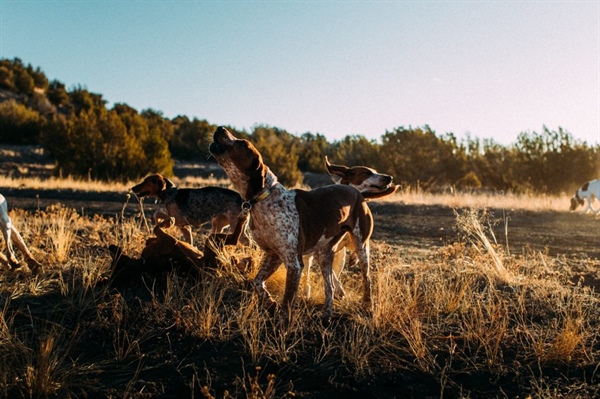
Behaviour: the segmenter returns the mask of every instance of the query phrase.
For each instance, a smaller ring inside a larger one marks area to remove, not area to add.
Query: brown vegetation
[[[600,250],[597,246],[598,220],[560,210],[519,210],[515,199],[504,209],[501,198],[487,198],[499,206],[485,211],[439,204],[406,204],[421,197],[402,192],[391,201],[370,203],[376,219],[373,247],[375,310],[371,316],[360,311],[360,280],[357,269],[349,268],[341,276],[348,295],[337,303],[333,322],[328,326],[321,325],[319,305],[323,301],[320,277],[315,272],[311,299],[300,298],[292,328],[286,331],[275,328],[276,320],[262,310],[246,281],[255,271],[242,275],[235,266],[203,273],[198,281],[173,274],[145,277],[143,282],[116,289],[105,284],[111,261],[106,247],[118,243],[128,255],[138,256],[150,231],[136,203],[113,202],[116,212],[95,215],[58,205],[11,211],[11,217],[44,267],[39,275],[3,270],[0,274],[0,397],[271,397],[497,397],[597,397],[598,329],[600,318],[596,288],[600,282]],[[258,248],[239,246],[225,249],[230,254],[258,259]],[[282,274],[270,279],[270,290],[281,295]],[[12,206],[20,198],[7,196]]]

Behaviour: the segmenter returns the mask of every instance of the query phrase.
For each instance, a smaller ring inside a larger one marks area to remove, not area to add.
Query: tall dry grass
[[[381,201],[401,201],[407,204],[438,205],[454,208],[497,209],[515,210],[514,209],[537,211],[560,211],[567,212],[570,204],[570,198],[573,194],[565,193],[558,195],[542,195],[534,193],[496,192],[475,191],[469,192],[449,190],[442,192],[431,193],[418,188],[407,187],[401,189],[396,195],[378,200]]]
[[[352,392],[351,381],[383,389],[394,380],[407,391],[379,391],[381,397],[393,397],[393,392],[438,397],[483,397],[495,391],[510,397],[592,397],[598,393],[595,368],[600,360],[598,295],[593,289],[574,282],[568,259],[533,251],[519,256],[511,254],[504,240],[493,237],[491,214],[479,209],[456,213],[456,225],[461,238],[424,258],[405,258],[402,248],[383,242],[372,243],[375,306],[372,315],[361,310],[361,279],[355,270],[344,270],[341,276],[348,296],[335,302],[335,316],[328,325],[320,319],[323,289],[318,276],[311,298],[299,297],[290,329],[278,328],[277,319],[260,307],[247,281],[255,273],[260,252],[256,247],[229,247],[220,259],[229,260],[231,255],[253,257],[252,269],[243,275],[232,265],[206,273],[196,282],[173,273],[157,277],[146,276],[143,282],[117,290],[104,284],[111,263],[105,247],[118,242],[129,256],[138,256],[148,235],[141,216],[112,218],[82,216],[65,207],[52,207],[39,212],[11,211],[11,217],[45,268],[39,275],[1,270],[0,285],[0,397],[137,397],[177,395],[181,397],[241,397],[264,398],[289,397],[316,388],[307,382],[319,378],[329,392]],[[270,291],[281,301],[284,268],[268,282]],[[545,375],[587,375],[559,381]]]

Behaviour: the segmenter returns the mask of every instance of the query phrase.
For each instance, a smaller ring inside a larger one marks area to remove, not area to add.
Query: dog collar
[[[265,188],[254,197],[251,199],[242,203],[242,211],[246,213],[249,212],[253,205],[255,204],[263,201],[270,196],[271,193],[274,188],[278,183],[277,179],[269,188]]]

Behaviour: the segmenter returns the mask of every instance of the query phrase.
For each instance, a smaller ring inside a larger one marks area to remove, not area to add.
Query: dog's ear
[[[246,194],[246,199],[248,200],[252,198],[259,193],[264,187],[267,168],[259,157],[252,160],[251,167],[252,172],[251,172]]]
[[[175,186],[173,182],[170,180],[166,178],[164,178],[165,187],[165,190],[169,189]]]
[[[338,176],[343,178],[346,177],[348,172],[350,168],[346,166],[338,165],[331,164],[328,160],[327,155],[325,158],[326,167],[329,174]]]
[[[396,193],[401,186],[399,185],[393,185],[382,191],[376,192],[361,192],[361,193],[365,199],[365,200],[376,199],[386,197]]]

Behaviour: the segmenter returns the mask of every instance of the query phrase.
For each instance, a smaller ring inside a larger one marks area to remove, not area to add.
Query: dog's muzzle
[[[213,142],[209,146],[209,151],[213,156],[217,156],[221,155],[226,152],[226,148],[227,144],[235,142],[235,138],[225,127],[219,126],[216,130],[213,135]]]

